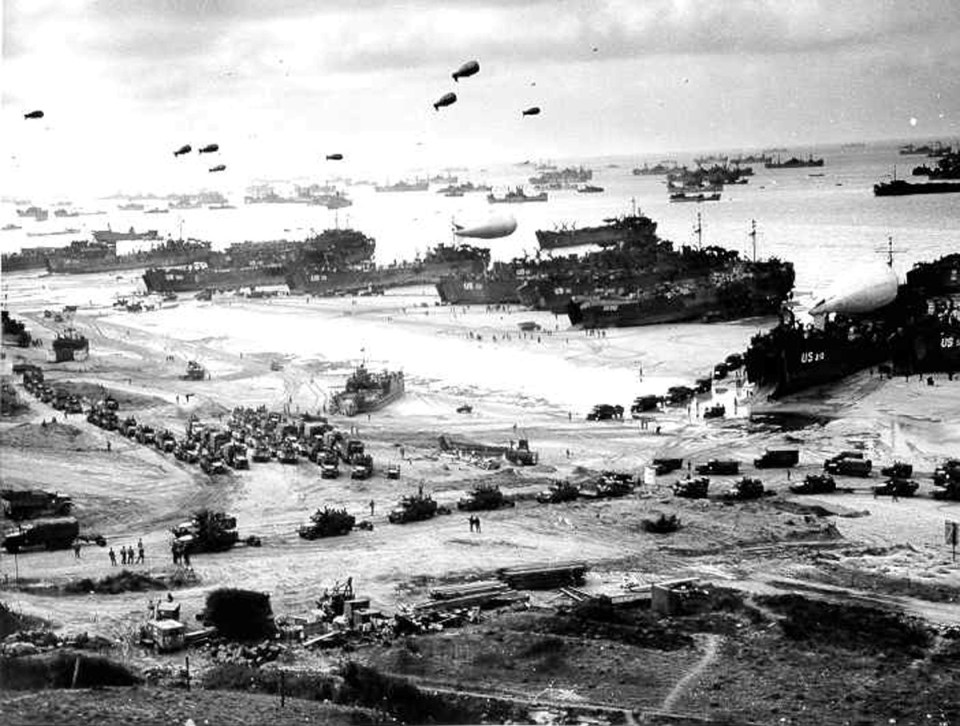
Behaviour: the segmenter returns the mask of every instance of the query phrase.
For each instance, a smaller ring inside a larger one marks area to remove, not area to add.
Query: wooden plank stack
[[[588,567],[587,563],[580,561],[563,561],[549,564],[534,564],[501,569],[498,573],[499,579],[514,589],[553,589],[565,586],[582,584]]]

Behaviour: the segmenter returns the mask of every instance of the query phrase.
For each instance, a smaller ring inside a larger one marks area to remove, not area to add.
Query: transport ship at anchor
[[[744,356],[747,377],[757,388],[776,398],[812,387],[832,383],[858,371],[884,365],[892,373],[960,372],[960,254],[955,253],[931,262],[919,263],[908,272],[905,284],[899,284],[892,269],[868,283],[862,283],[822,301],[810,311],[816,323],[804,326],[789,309],[782,313],[780,323],[771,331],[755,336]]]
[[[604,219],[604,225],[581,228],[573,227],[550,231],[540,229],[535,232],[540,249],[547,250],[584,245],[612,246],[635,241],[655,240],[657,224],[648,217],[637,213],[635,208],[630,215]]]

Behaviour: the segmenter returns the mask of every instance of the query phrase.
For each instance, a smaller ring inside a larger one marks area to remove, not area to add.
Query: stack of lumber
[[[500,579],[514,589],[553,589],[565,586],[582,584],[588,565],[582,561],[564,561],[555,563],[526,565],[508,568],[499,571],[498,575]]]
[[[477,582],[438,587],[431,590],[432,600],[414,605],[414,611],[418,613],[454,610],[464,608],[481,607],[490,607],[523,600],[526,596],[511,591],[507,584],[499,581],[477,581]]]

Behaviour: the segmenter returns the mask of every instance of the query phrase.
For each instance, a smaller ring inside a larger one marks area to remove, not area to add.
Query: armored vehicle
[[[743,477],[724,493],[724,499],[740,501],[762,498],[764,494],[764,487],[761,480],[755,478]]]
[[[683,462],[682,458],[656,458],[651,461],[657,475],[663,475],[682,468]]]
[[[913,465],[911,464],[900,461],[895,461],[892,465],[881,468],[881,475],[889,478],[908,479],[913,475]]]
[[[836,483],[832,476],[828,474],[810,474],[805,477],[803,482],[790,486],[790,491],[797,494],[814,494],[831,493],[836,491]]]
[[[568,481],[557,481],[550,485],[549,489],[539,492],[536,497],[538,502],[543,503],[557,503],[574,500],[578,498],[580,494],[580,488],[576,485]]]
[[[827,462],[824,468],[828,474],[852,476],[865,477],[870,476],[872,465],[870,460],[859,458],[841,458],[838,460],[832,460]]]
[[[204,380],[207,376],[205,368],[196,361],[189,361],[187,365],[186,371],[183,377],[186,380]]]
[[[688,477],[684,479],[677,480],[673,486],[673,491],[676,496],[693,499],[706,498],[710,481],[709,477],[703,476],[696,477]]]
[[[311,517],[311,523],[299,527],[299,537],[311,540],[325,537],[346,535],[352,530],[355,524],[355,517],[351,515],[344,509],[333,509],[326,506],[322,509],[318,509]]]
[[[402,497],[398,507],[390,511],[388,515],[388,522],[396,524],[400,524],[430,519],[438,514],[438,504],[428,495],[424,495],[421,490],[418,494]]]
[[[493,510],[515,506],[515,502],[505,497],[497,485],[481,484],[475,486],[468,496],[459,500],[456,507],[460,510],[471,511]]]
[[[919,483],[908,478],[890,477],[883,485],[874,487],[874,491],[875,495],[884,496],[907,497],[913,497],[919,488]]]

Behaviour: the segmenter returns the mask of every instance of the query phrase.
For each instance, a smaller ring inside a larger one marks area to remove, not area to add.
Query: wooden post
[[[282,709],[285,705],[285,671],[281,670],[280,673],[280,705]]]
[[[71,688],[76,688],[80,666],[80,656],[77,656],[75,660],[75,665],[72,678]]]
[[[186,684],[186,690],[190,692],[190,665],[189,656],[185,656],[185,662]]]

